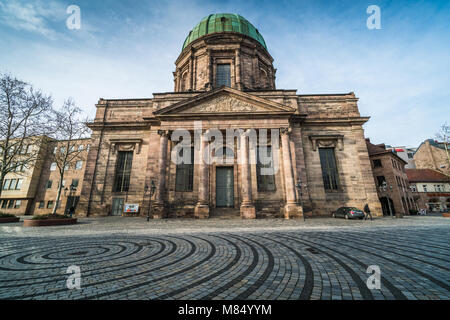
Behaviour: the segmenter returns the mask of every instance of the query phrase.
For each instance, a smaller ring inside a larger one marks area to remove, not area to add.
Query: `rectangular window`
[[[386,181],[385,176],[378,176],[376,177],[377,181],[377,185],[380,186]]]
[[[216,70],[216,87],[226,86],[231,87],[231,83],[230,64],[218,64]]]
[[[194,160],[194,149],[192,146],[190,149],[191,156],[190,163],[181,163],[176,165],[176,175],[175,190],[178,192],[188,192],[193,191],[193,182]],[[183,153],[185,150],[189,150],[189,148],[182,148],[180,151],[180,157],[183,157]]]
[[[28,145],[27,150],[27,154],[31,154],[33,150],[33,145]]]
[[[5,179],[4,182],[3,186],[3,190],[8,190],[9,188],[10,183],[10,179]]]
[[[21,204],[21,200],[16,200],[15,203],[14,208],[16,209],[20,208]]]
[[[22,186],[23,180],[24,179],[18,179],[17,182],[16,188],[14,189],[19,190],[20,190]]]
[[[119,152],[118,154],[115,173],[114,192],[128,192],[129,190],[131,172],[132,166],[133,152]]]
[[[81,170],[83,166],[83,161],[77,161],[76,164],[75,169],[77,170]]]
[[[373,159],[373,164],[375,168],[380,167],[382,167],[382,164],[381,159],[375,159],[374,161]]]
[[[9,187],[9,190],[14,190],[16,187],[17,181],[16,179],[12,179]]]
[[[8,201],[7,200],[3,200],[1,208],[4,209],[7,207],[7,203]]]
[[[84,145],[79,145],[78,147],[78,151],[83,151],[84,149]]]
[[[12,209],[14,206],[14,200],[9,200],[8,205],[8,209]]]
[[[423,185],[423,191],[426,192],[427,192],[427,185]]]
[[[38,208],[40,209],[44,208],[45,204],[45,202],[44,201],[40,201],[39,204]]]
[[[256,171],[257,169],[257,185],[258,191],[263,192],[275,191],[276,189],[275,182],[275,178],[273,166],[273,159],[272,150],[271,146],[267,146],[265,151],[259,147],[256,148],[257,154],[256,156],[257,160]],[[260,150],[263,150],[263,152],[266,152],[266,157],[270,158],[270,163],[264,164],[261,160]]]
[[[51,162],[50,171],[55,171],[57,167],[57,163],[56,162],[53,162],[52,164]]]
[[[338,175],[336,162],[334,148],[319,148],[319,153],[322,171],[323,182],[325,190],[338,190]]]
[[[72,182],[71,186],[74,188],[77,188],[79,184],[79,179],[73,179]]]
[[[52,201],[48,201],[47,204],[47,209],[52,209],[53,207],[54,202]]]
[[[47,182],[46,189],[51,189],[52,187],[52,180],[48,180]]]

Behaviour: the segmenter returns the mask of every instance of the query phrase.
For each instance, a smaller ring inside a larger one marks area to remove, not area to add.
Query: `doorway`
[[[111,215],[116,216],[120,216],[123,214],[124,204],[124,199],[122,198],[114,198],[113,201]]]
[[[78,196],[69,196],[67,199],[65,210],[65,213],[69,213],[70,212],[70,208],[73,206],[75,210],[76,210],[80,197]]]
[[[230,208],[234,207],[234,167],[216,167],[216,207],[221,208]]]

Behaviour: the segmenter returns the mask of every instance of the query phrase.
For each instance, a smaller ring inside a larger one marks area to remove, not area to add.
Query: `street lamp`
[[[388,204],[389,211],[391,218],[393,218],[389,195],[390,191],[392,191],[392,186],[390,185],[388,186],[386,182],[387,181],[383,181],[383,182],[380,187],[380,190],[386,193],[387,200]]]
[[[69,196],[72,202],[71,204],[70,202],[70,207],[69,210],[71,218],[73,213],[71,209],[74,205],[74,201],[73,196],[77,189],[74,185],[73,182],[68,189],[67,186],[64,190],[64,195],[67,196],[67,192],[69,191]]]
[[[298,190],[299,196],[300,204],[302,208],[302,216],[304,222],[305,220],[305,214],[303,208],[302,193],[303,195],[302,188],[302,183],[300,179],[295,186]],[[308,184],[304,184],[303,186],[306,190],[307,185]]]
[[[150,188],[147,184],[145,187],[145,196],[149,191],[149,206],[147,214],[147,222],[149,222],[150,218],[151,207],[152,203],[152,197],[155,193],[156,189],[156,186],[153,180],[151,180],[150,184]]]

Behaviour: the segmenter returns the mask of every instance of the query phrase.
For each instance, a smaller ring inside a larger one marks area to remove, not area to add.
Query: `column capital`
[[[285,128],[280,128],[280,131],[281,135],[288,135],[292,132],[292,128],[290,127],[283,127]]]
[[[159,130],[157,131],[158,135],[163,136],[168,136],[169,134],[169,130]]]

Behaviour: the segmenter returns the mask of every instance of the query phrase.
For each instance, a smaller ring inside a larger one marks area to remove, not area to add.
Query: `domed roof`
[[[191,43],[201,37],[210,34],[224,32],[237,32],[248,36],[256,40],[267,50],[266,44],[262,36],[259,32],[248,20],[237,14],[230,14],[224,13],[222,14],[212,14],[202,19],[191,31],[184,42],[182,50],[183,50]]]

